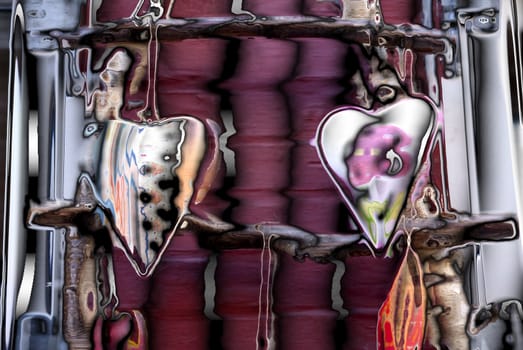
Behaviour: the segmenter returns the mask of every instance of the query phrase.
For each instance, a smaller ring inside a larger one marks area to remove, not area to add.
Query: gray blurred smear
[[[0,0],[0,165],[0,183],[4,185],[5,173],[5,154],[6,132],[6,121],[8,89],[9,48],[9,41],[11,10],[11,1]],[[3,212],[3,196],[0,196],[0,212]],[[0,237],[3,237],[2,227],[0,227]]]
[[[5,164],[6,121],[7,103],[8,79],[9,57],[9,39],[11,10],[11,1],[0,0],[0,163]],[[3,164],[0,168],[0,183],[4,184],[5,172]],[[0,212],[3,212],[3,196],[0,197]],[[0,238],[2,234],[1,232],[2,228],[0,226]]]
[[[9,12],[11,11],[12,5],[12,1],[10,0],[0,0],[0,11]]]

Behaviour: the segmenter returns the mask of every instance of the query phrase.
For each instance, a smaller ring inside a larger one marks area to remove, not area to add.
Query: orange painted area
[[[119,176],[116,182],[116,188],[114,192],[114,197],[113,199],[116,215],[115,214],[116,225],[122,232],[119,233],[126,237],[129,233],[124,229],[128,227],[128,223],[130,219],[129,207],[128,203],[130,196],[129,190],[129,186],[123,176]]]
[[[426,292],[423,283],[423,271],[417,254],[409,247],[406,252],[391,289],[379,312],[377,332],[378,344],[378,350],[407,350],[422,349],[426,318]]]

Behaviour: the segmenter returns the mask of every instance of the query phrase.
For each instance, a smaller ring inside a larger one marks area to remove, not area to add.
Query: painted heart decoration
[[[206,148],[205,124],[192,117],[174,117],[165,119],[156,123],[140,124],[117,120],[107,121],[105,127],[97,185],[97,190],[100,204],[127,256],[139,275],[146,276],[151,274],[173,236],[180,227],[183,217],[189,212],[188,208],[193,196],[195,180],[198,174]]]
[[[334,110],[323,119],[318,128],[316,141],[318,153],[324,167],[336,185],[357,224],[368,241],[375,249],[380,250],[386,246],[393,233],[401,211],[404,206],[409,189],[420,163],[434,117],[432,108],[421,99],[403,98],[394,103],[373,111],[368,111],[358,107],[346,107]]]

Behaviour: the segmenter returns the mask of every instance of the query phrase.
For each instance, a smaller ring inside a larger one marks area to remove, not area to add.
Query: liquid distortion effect
[[[386,246],[394,231],[410,187],[424,152],[424,147],[429,134],[429,127],[433,121],[434,115],[429,105],[421,100],[411,99],[403,99],[369,115],[365,110],[351,109],[340,109],[329,114],[320,125],[318,132],[318,149],[324,165],[340,191],[358,224],[374,249],[382,249]]]
[[[183,216],[189,212],[188,207],[194,193],[194,183],[206,146],[204,125],[193,117],[164,118],[160,123],[148,125],[133,124],[121,121],[108,121],[104,128],[101,162],[99,166],[99,204],[107,214],[117,237],[125,248],[126,253],[140,275],[148,275],[156,265],[171,238],[181,224]]]
[[[13,6],[10,110],[2,284],[2,347],[6,349],[496,349],[522,348],[523,255],[519,234],[520,202],[521,51],[520,5],[512,1],[314,1],[144,1],[18,1]],[[21,303],[24,283],[31,285],[30,302]],[[27,148],[27,139],[38,139],[37,150]]]

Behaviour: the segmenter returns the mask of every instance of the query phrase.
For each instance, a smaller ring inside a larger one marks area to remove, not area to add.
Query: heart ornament
[[[97,187],[98,200],[110,225],[115,233],[114,243],[120,243],[139,276],[149,276],[161,258],[173,236],[179,229],[184,216],[189,213],[189,205],[193,199],[194,187],[206,149],[205,125],[194,117],[172,117],[153,123],[133,123],[121,120],[106,121],[101,150],[101,162],[99,168]]]
[[[318,127],[316,139],[317,149],[322,164],[335,184],[358,226],[371,246],[377,250],[381,250],[386,247],[394,231],[400,214],[405,204],[408,192],[420,164],[434,118],[433,110],[424,100],[412,98],[402,98],[379,109],[369,111],[358,107],[345,107],[337,109],[327,114]]]

